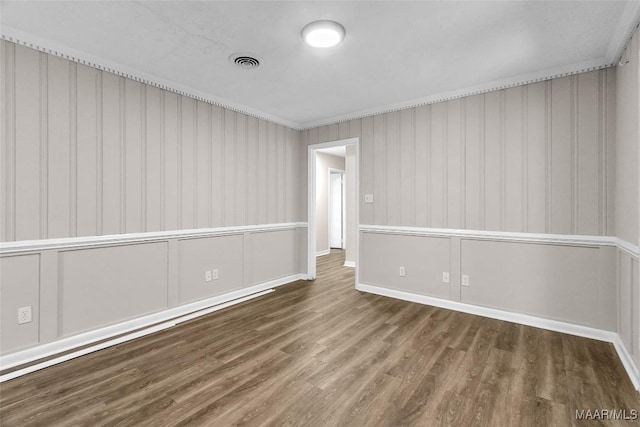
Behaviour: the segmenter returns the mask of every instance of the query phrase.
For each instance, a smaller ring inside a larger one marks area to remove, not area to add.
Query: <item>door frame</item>
[[[316,155],[318,149],[345,145],[348,146],[355,146],[355,169],[356,211],[356,238],[354,244],[354,248],[356,256],[355,277],[355,281],[354,288],[359,283],[360,261],[360,237],[359,233],[360,221],[360,138],[355,137],[346,139],[337,140],[321,143],[308,145],[308,201],[307,214],[308,218],[307,231],[307,276],[308,280],[314,280],[316,277],[316,239],[315,232],[316,220],[315,216],[316,204]]]
[[[327,204],[328,214],[327,218],[328,222],[327,230],[328,234],[329,250],[332,248],[331,243],[331,228],[330,224],[332,199],[331,182],[331,174],[340,174],[342,179],[341,184],[341,220],[342,232],[341,249],[346,249],[346,171],[341,169],[333,168],[328,168],[328,202]]]

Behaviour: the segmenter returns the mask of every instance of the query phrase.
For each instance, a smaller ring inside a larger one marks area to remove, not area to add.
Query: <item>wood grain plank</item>
[[[574,425],[575,409],[618,408],[640,408],[640,401],[611,344],[360,292],[353,289],[353,270],[343,267],[344,251],[334,249],[330,255],[318,259],[318,278],[313,282],[299,282],[279,288],[273,293],[187,322],[173,328],[109,348],[3,383],[0,392],[0,414],[3,425],[98,425],[105,426],[128,425],[330,425],[351,426],[374,425]]]

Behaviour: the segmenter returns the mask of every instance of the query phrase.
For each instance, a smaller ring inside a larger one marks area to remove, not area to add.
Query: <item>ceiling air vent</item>
[[[249,54],[243,53],[238,53],[230,56],[229,60],[234,64],[239,67],[245,69],[252,69],[256,68],[260,65],[260,61],[254,56]]]

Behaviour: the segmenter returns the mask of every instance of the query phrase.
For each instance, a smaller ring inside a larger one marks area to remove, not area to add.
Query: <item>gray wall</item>
[[[616,331],[616,296],[614,291],[615,263],[615,249],[608,247],[565,245],[486,240],[455,237],[436,237],[398,233],[367,231],[362,233],[361,282],[365,284],[524,314],[612,331]],[[469,286],[461,286],[461,274],[469,275]],[[450,272],[450,283],[442,283],[442,272]],[[400,277],[398,273],[399,266],[405,266],[406,277]]]
[[[2,132],[0,132],[2,182],[0,197],[0,241],[8,241],[272,223],[305,221],[306,211],[300,211],[306,200],[299,200],[301,170],[306,154],[300,145],[298,131],[258,119],[5,41],[0,41],[3,64],[0,99]]]
[[[482,230],[591,235],[614,235],[614,192],[615,70],[610,68],[404,110],[302,131],[302,142],[309,144],[360,136],[361,146],[360,224],[454,228]],[[363,196],[366,192],[374,194],[374,204],[363,204]]]
[[[306,255],[299,249],[306,244],[306,229],[292,226],[270,231],[237,231],[218,236],[179,238],[163,238],[150,243],[90,245],[66,249],[48,249],[21,255],[7,255],[0,257],[0,311],[2,315],[0,353],[5,354],[114,324],[255,285],[300,274],[302,263],[299,258]],[[17,307],[31,306],[33,310],[33,322],[17,325]],[[219,279],[206,283],[204,272],[218,268]]]
[[[40,273],[40,254],[27,254],[26,255],[4,258],[0,258],[0,328],[0,353],[15,348],[27,347],[38,342],[39,338],[40,310],[40,297],[39,293]],[[32,306],[33,322],[21,325],[17,325],[17,308]]]
[[[523,233],[614,236],[616,160],[615,143],[616,70],[609,68],[369,117],[302,131],[302,142],[312,144],[352,137],[360,137],[360,224],[395,227],[397,229],[361,232],[361,283],[616,331],[615,251],[610,247],[502,241],[496,238],[475,239],[413,235],[397,227],[440,228]],[[373,193],[374,204],[363,204],[363,194]],[[460,286],[462,274],[470,275],[470,287]],[[450,284],[442,283],[442,272],[450,272]],[[406,277],[399,277],[399,266],[405,266]]]
[[[328,226],[329,192],[329,170],[334,169],[345,170],[345,159],[340,157],[331,155],[324,153],[316,153],[316,213],[315,217],[316,223],[315,227],[316,231],[316,253],[322,253],[329,250],[329,230]]]
[[[8,42],[0,41],[2,64],[0,75],[0,242],[106,235],[137,233],[306,221],[306,198],[300,198],[306,175],[306,149],[299,142],[300,132],[291,129]],[[72,249],[27,250],[17,254],[4,253],[0,258],[0,352],[4,354],[221,294],[304,272],[306,251],[306,230],[293,224],[282,229],[258,232],[235,229],[223,236],[191,238],[164,237],[148,243],[83,244]],[[32,306],[33,322],[17,325],[17,308]],[[203,272],[218,268],[219,280],[205,283]]]
[[[635,245],[639,244],[640,235],[639,226],[640,211],[639,207],[640,189],[639,172],[640,138],[639,62],[640,37],[637,30],[622,57],[621,62],[630,61],[623,66],[619,66],[615,69],[617,74],[616,133],[616,236]]]
[[[345,164],[346,178],[346,239],[345,262],[355,263],[357,259],[356,247],[355,243],[358,235],[357,230],[357,180],[356,173],[357,169],[356,158],[356,149],[354,145],[346,145],[346,152]]]
[[[616,235],[633,244],[638,244],[638,34],[629,48],[632,61],[623,68],[595,71],[297,132],[293,130],[2,41],[0,164],[0,241],[6,241],[299,221],[306,219],[306,145],[358,136],[360,140],[360,194],[373,193],[375,204],[360,203],[360,224],[583,235]],[[0,258],[2,326],[2,354],[160,310],[303,271],[306,231],[294,226],[288,229],[258,233],[237,231],[225,236],[167,240],[153,243],[38,251]],[[640,365],[640,289],[637,257],[603,247],[514,242],[362,232],[362,282],[617,331]],[[15,309],[27,305],[34,307],[34,322],[17,326]],[[203,281],[204,270],[220,268],[220,279],[211,286]],[[460,286],[460,274],[470,274],[471,286]],[[441,271],[451,272],[451,284],[441,284]],[[106,289],[111,281],[120,283],[112,296]],[[399,279],[397,265],[405,265],[407,276]],[[130,295],[132,306],[117,302]],[[616,100],[616,89],[629,95]]]
[[[616,68],[617,76],[616,169],[616,236],[636,246],[640,240],[640,212],[639,208],[640,190],[640,113],[640,34],[637,29],[622,58],[621,63],[629,62]],[[638,255],[634,257],[623,251],[619,251],[617,259],[618,311],[618,331],[625,346],[634,359],[636,366],[640,368],[640,279]]]
[[[167,261],[168,257],[168,244],[164,243],[137,244],[82,250],[62,251],[58,253],[58,274],[60,278],[57,284],[58,301],[58,332],[60,336],[65,336],[146,314],[152,313],[168,307],[167,285],[168,281]],[[42,274],[52,273],[43,271]]]
[[[633,257],[622,251],[618,251],[617,258],[617,293],[616,297],[617,301],[617,330],[624,345],[629,353],[633,358],[637,367],[640,367],[640,277],[638,257]]]
[[[441,283],[441,272],[450,270],[450,240],[446,238],[425,238],[420,236],[384,234],[367,232],[362,233],[361,278],[362,283],[431,296],[450,299],[450,286]],[[405,267],[406,277],[399,277],[398,272],[399,266]]]

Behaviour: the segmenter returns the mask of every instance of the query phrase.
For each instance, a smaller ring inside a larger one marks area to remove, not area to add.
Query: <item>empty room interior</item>
[[[339,1],[0,1],[0,426],[134,425],[520,426],[640,425],[640,33],[640,1]]]

